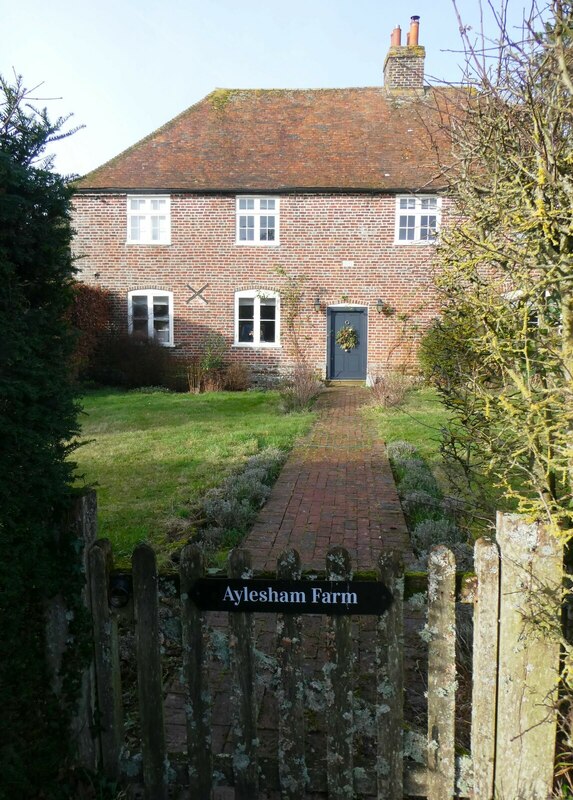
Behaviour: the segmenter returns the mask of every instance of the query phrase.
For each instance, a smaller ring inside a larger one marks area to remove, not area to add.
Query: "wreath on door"
[[[358,345],[358,335],[356,330],[347,322],[339,330],[336,335],[336,342],[341,349],[347,352],[357,347]]]

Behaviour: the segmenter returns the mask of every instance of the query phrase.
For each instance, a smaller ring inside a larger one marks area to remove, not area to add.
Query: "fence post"
[[[497,704],[497,676],[499,621],[499,582],[500,576],[499,551],[496,542],[483,538],[475,543],[475,569],[477,577],[477,586],[474,605],[472,689],[472,711],[471,734],[475,797],[481,800],[493,800],[494,790],[495,739]]]
[[[277,656],[279,671],[279,683],[277,692],[279,729],[278,754],[281,797],[285,800],[299,800],[305,793],[307,778],[305,759],[304,702],[304,679],[302,661],[302,621],[300,615],[288,614],[278,614],[277,619]],[[301,567],[299,554],[295,549],[280,554],[277,563],[277,579],[301,580]]]
[[[84,672],[82,679],[82,686],[76,714],[72,722],[72,729],[77,748],[79,761],[83,765],[92,768],[96,757],[97,746],[93,733],[93,720],[95,701],[95,680],[93,662]],[[77,533],[77,537],[81,544],[81,559],[86,581],[82,595],[82,599],[86,609],[90,610],[90,596],[88,554],[91,546],[97,539],[97,495],[93,489],[84,493],[75,503],[71,515],[70,520]]]
[[[94,657],[101,763],[104,774],[111,780],[118,780],[120,773],[120,753],[123,735],[121,685],[117,623],[110,613],[108,593],[109,587],[109,576],[112,554],[109,540],[99,540],[89,550],[89,570],[91,603],[94,637]]]
[[[352,617],[332,615],[328,617],[327,637],[328,661],[325,667],[325,687],[327,723],[327,773],[328,795],[333,800],[346,800],[354,796],[353,751],[354,732],[353,713],[353,668]],[[341,547],[334,547],[326,555],[326,579],[334,582],[351,580],[352,574],[350,557],[347,551]]]
[[[377,621],[376,657],[377,671],[377,692],[376,713],[377,735],[377,778],[378,796],[390,800],[403,800],[403,710],[404,694],[403,603],[404,583],[402,557],[398,551],[388,551],[382,553],[379,559],[380,580],[387,586],[393,597],[393,604]]]
[[[190,592],[195,581],[203,576],[204,568],[202,551],[194,543],[183,547],[180,565],[180,579],[183,655],[182,674],[188,693],[188,703],[186,704],[187,742],[189,765],[189,783],[191,797],[210,798],[212,790],[212,744],[211,721],[211,699],[209,693],[208,672],[206,654],[204,644],[204,616],[190,599]]]
[[[76,711],[71,721],[71,738],[77,748],[77,760],[84,767],[90,770],[97,769],[97,748],[93,733],[95,693],[95,681],[92,663],[83,672]],[[66,652],[70,647],[69,633],[68,606],[63,596],[59,594],[47,602],[45,610],[46,630],[46,653],[47,665],[52,677],[52,686],[56,695],[60,695],[62,690],[61,666]],[[95,491],[89,491],[76,499],[62,523],[62,527],[72,531],[78,540],[80,565],[86,577],[86,582],[81,595],[82,602],[89,611],[89,578],[87,574],[87,554],[97,535],[97,500]]]
[[[141,544],[133,551],[132,560],[135,617],[136,623],[136,652],[143,763],[143,772],[146,800],[167,800],[167,773],[161,661],[160,654],[160,639],[158,605],[158,582],[155,553],[147,544]]]
[[[453,554],[444,545],[431,549],[428,567],[428,704],[428,800],[450,800],[455,795],[455,712],[456,674],[455,651],[456,636],[455,615],[455,578],[456,566]]]
[[[497,733],[496,738],[495,777],[496,797],[526,797],[530,800],[545,800],[551,793],[552,788],[556,730],[556,704],[559,675],[559,641],[563,567],[563,547],[541,523],[528,523],[516,515],[497,514],[497,539],[501,553],[500,625]]]
[[[233,680],[232,695],[234,746],[233,761],[236,800],[252,800],[258,796],[259,789],[256,718],[257,714],[254,657],[254,634],[253,615],[249,613],[229,613],[229,642]],[[232,550],[229,559],[228,573],[230,578],[244,578],[251,576],[251,556],[247,550]]]

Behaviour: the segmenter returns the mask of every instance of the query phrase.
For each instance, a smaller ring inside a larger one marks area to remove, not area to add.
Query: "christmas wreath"
[[[336,335],[336,342],[340,348],[347,352],[357,347],[358,343],[358,337],[357,332],[348,322],[342,327],[341,327]]]

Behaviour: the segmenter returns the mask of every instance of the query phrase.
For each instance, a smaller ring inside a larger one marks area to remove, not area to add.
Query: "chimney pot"
[[[408,46],[418,46],[419,42],[419,24],[420,16],[411,16],[410,31],[408,35]]]
[[[415,15],[410,17],[410,28],[406,38],[406,46],[401,46],[401,30],[399,25],[395,26],[391,34],[391,46],[386,57],[383,70],[384,78],[384,88],[392,95],[403,95],[407,96],[411,94],[424,91],[424,72],[425,48],[419,45],[419,16]]]

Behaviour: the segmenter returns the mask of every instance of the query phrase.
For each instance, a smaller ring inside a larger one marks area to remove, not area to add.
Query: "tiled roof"
[[[313,90],[216,90],[153,133],[77,182],[78,189],[195,191],[199,192],[242,191],[254,192],[300,190],[356,191],[436,189],[446,183],[440,173],[448,162],[449,146],[443,123],[455,90],[433,88],[405,97],[392,97],[381,87]]]

